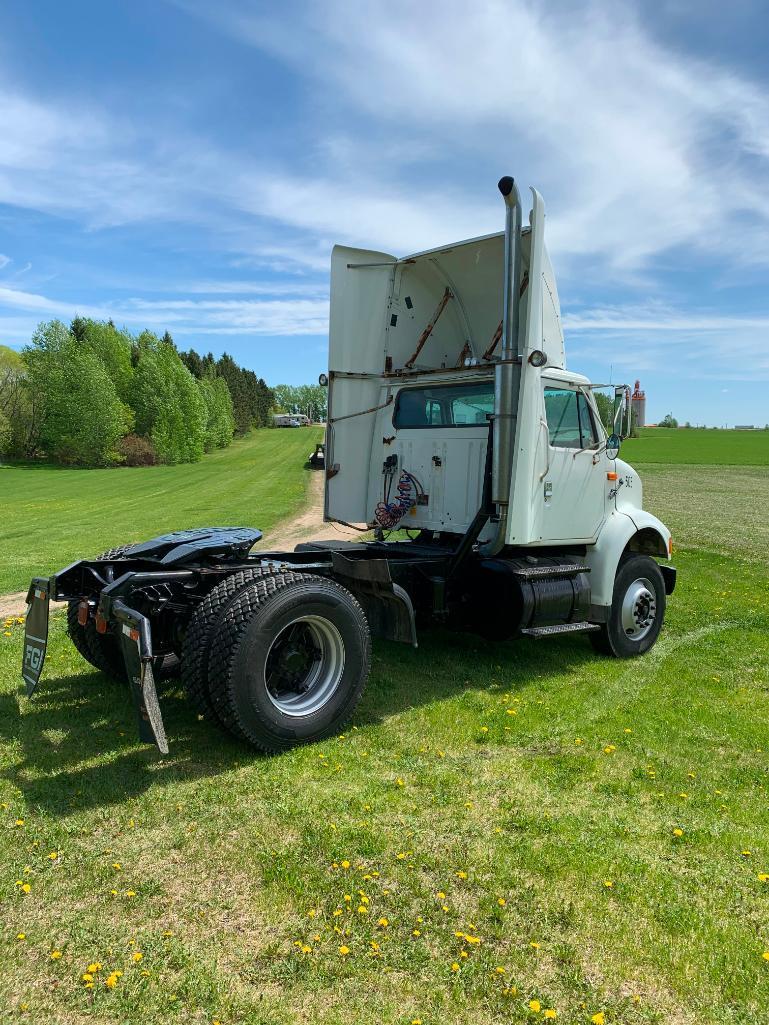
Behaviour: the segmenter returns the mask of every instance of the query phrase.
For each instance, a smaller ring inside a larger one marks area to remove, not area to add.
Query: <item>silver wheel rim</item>
[[[646,578],[638,578],[629,585],[622,602],[621,619],[622,628],[628,639],[638,642],[645,638],[653,628],[657,617],[657,603],[655,589],[651,582]]]
[[[317,616],[309,615],[295,618],[281,630],[270,646],[265,663],[265,682],[267,694],[272,704],[284,715],[295,717],[307,716],[317,711],[326,704],[338,688],[344,669],[344,643],[337,627],[330,620]]]

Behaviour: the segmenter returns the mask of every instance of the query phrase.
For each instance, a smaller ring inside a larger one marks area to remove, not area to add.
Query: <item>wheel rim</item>
[[[323,617],[308,615],[293,620],[283,628],[270,646],[265,666],[265,680],[268,697],[274,706],[285,715],[296,717],[312,714],[326,704],[338,687],[344,670],[344,645],[340,632],[333,623]]]
[[[646,637],[653,628],[657,617],[657,603],[655,590],[653,584],[646,578],[638,578],[629,585],[623,600],[621,618],[622,628],[629,640],[640,641]]]

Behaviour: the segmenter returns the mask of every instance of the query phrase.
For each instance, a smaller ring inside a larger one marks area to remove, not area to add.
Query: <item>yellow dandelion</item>
[[[445,900],[446,896],[445,892],[441,891],[439,891],[436,895],[437,899],[441,900]]]
[[[62,957],[62,951],[57,949],[50,952],[50,959],[57,960]]]
[[[613,880],[609,879],[605,879],[603,882],[604,887],[608,889],[609,889],[613,888],[614,884]]]
[[[451,966],[451,971],[453,972],[457,972],[460,970],[460,966],[457,962],[453,962]]]
[[[380,917],[377,922],[377,925],[382,928],[385,928],[389,926],[389,920],[385,917]]]
[[[578,737],[576,737],[574,743],[575,741],[575,745],[581,745],[583,742],[582,738]]]
[[[763,872],[758,874],[757,878],[760,882],[764,883],[769,882],[769,873]]]
[[[346,870],[350,868],[350,864],[351,864],[349,860],[346,859],[341,861],[341,867]]]
[[[122,864],[118,862],[114,862],[112,865],[113,869],[118,870],[122,870]]]
[[[357,913],[360,914],[368,914],[368,909],[365,905],[361,904],[357,909]]]
[[[59,856],[59,852],[55,851],[51,851],[47,856],[48,859],[54,861],[52,860],[56,860]]]
[[[23,893],[28,894],[31,892],[31,885],[26,882],[20,884],[20,888]]]
[[[143,953],[136,951],[133,955],[133,961],[137,963],[141,961],[143,958]]]
[[[531,941],[529,944],[530,947],[536,950],[540,949],[540,943],[536,941]]]
[[[396,779],[396,784],[400,787],[406,786],[405,785],[405,781],[401,778]]]
[[[132,890],[127,890],[125,896],[131,898],[135,896],[136,896],[136,891]]]
[[[501,975],[505,974],[506,970],[505,967],[499,966],[494,969],[494,973]]]
[[[480,728],[480,732],[484,733],[488,733],[489,729],[487,726],[481,726]]]
[[[15,820],[15,826],[17,827],[21,827],[25,825],[25,820],[20,818],[19,818]]]
[[[340,956],[347,956],[350,952],[350,948],[345,945],[341,945],[338,949]]]
[[[338,908],[333,911],[333,917],[338,917],[342,915],[343,913],[342,909]]]
[[[95,962],[88,965],[86,969],[88,973],[96,973],[101,970],[103,964]]]
[[[505,898],[502,897],[498,898],[497,903],[500,907],[505,907],[507,902]]]
[[[475,945],[480,944],[482,941],[480,937],[467,934],[465,937],[465,941],[470,944]]]
[[[454,874],[460,879],[465,880],[469,877],[468,876],[467,872],[463,870],[459,870]]]
[[[676,837],[681,837],[685,834],[684,833],[683,829],[677,827],[673,829],[673,835]]]
[[[599,1012],[591,1016],[590,1020],[593,1025],[605,1025],[605,1016],[604,1012]]]
[[[87,972],[82,975],[82,981],[91,983],[94,981],[94,977],[93,973]]]
[[[616,749],[616,745],[608,745],[603,748],[604,752],[605,753],[609,754],[613,753]]]
[[[422,934],[420,930],[418,929],[414,929],[413,931],[412,929],[412,934],[414,937],[418,937]]]
[[[539,1013],[541,1009],[541,1002],[535,999],[529,1001],[528,1005],[531,1011],[535,1013]]]
[[[746,857],[744,858],[750,857],[752,852],[749,850],[745,850],[741,851],[741,856]]]
[[[554,1020],[557,1018],[557,1010],[550,1008],[544,1010],[543,1016],[545,1019]]]
[[[18,933],[16,938],[20,941],[24,941],[26,938],[26,934],[22,932]]]
[[[767,961],[769,961],[769,950],[767,950],[762,953],[762,958]]]

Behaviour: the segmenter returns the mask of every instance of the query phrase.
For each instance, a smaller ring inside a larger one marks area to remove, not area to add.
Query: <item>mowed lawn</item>
[[[196,718],[177,689],[161,697],[172,749],[167,759],[136,742],[131,707],[123,689],[90,669],[66,642],[60,616],[53,629],[50,661],[38,695],[30,702],[20,692],[21,625],[0,638],[0,759],[1,1004],[11,1020],[65,1023],[400,1023],[580,1023],[758,1024],[769,1021],[769,571],[754,509],[766,506],[766,469],[646,466],[642,470],[650,507],[672,523],[680,578],[660,644],[641,661],[617,662],[595,656],[584,638],[494,645],[445,631],[422,634],[419,649],[376,642],[372,677],[351,729],[334,740],[266,759]],[[185,499],[191,517],[196,500],[217,503],[201,491]]]
[[[629,439],[622,444],[622,456],[630,462],[647,463],[769,466],[769,430],[742,431],[698,428],[686,429],[643,428],[638,439]]]
[[[300,508],[307,478],[306,461],[316,442],[322,440],[323,428],[292,429],[261,429],[227,447],[205,456],[200,463],[171,466],[86,470],[34,465],[0,467],[0,595],[27,587],[32,575],[47,575],[79,558],[91,556],[119,544],[147,539],[172,530],[211,525],[254,526],[266,531]]]

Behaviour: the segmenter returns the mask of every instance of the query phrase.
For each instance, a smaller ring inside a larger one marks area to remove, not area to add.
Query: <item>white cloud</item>
[[[154,300],[138,298],[103,303],[97,306],[72,303],[0,285],[0,307],[17,311],[10,317],[5,318],[5,338],[15,334],[17,339],[27,341],[38,321],[57,318],[67,320],[78,314],[104,320],[111,318],[115,323],[134,329],[145,328],[158,331],[171,330],[187,335],[199,334],[288,336],[295,335],[325,335],[328,324],[328,299],[314,294],[303,296],[297,291],[292,298],[228,299],[181,299],[173,298]],[[27,318],[18,317],[19,311],[28,314]]]
[[[275,183],[260,177],[251,208],[322,231],[339,231],[402,251],[490,230],[501,222],[490,184],[495,173],[511,170],[539,185],[550,205],[550,246],[562,256],[594,257],[620,270],[637,269],[665,250],[680,246],[765,264],[769,261],[769,197],[765,187],[769,158],[769,98],[763,89],[734,72],[678,52],[651,38],[628,3],[532,4],[517,0],[478,0],[470,10],[462,0],[415,4],[407,0],[283,5],[273,17],[251,0],[227,0],[214,6],[191,0],[181,4],[242,41],[271,52],[311,79],[316,108],[326,111],[319,129],[345,156],[340,173],[312,175],[302,191],[291,180]],[[427,147],[433,159],[420,177],[432,185],[413,190],[413,163]],[[395,137],[400,156],[383,155],[372,175],[371,161]]]
[[[11,262],[11,258],[1,253],[0,254],[0,270],[6,266]]]

